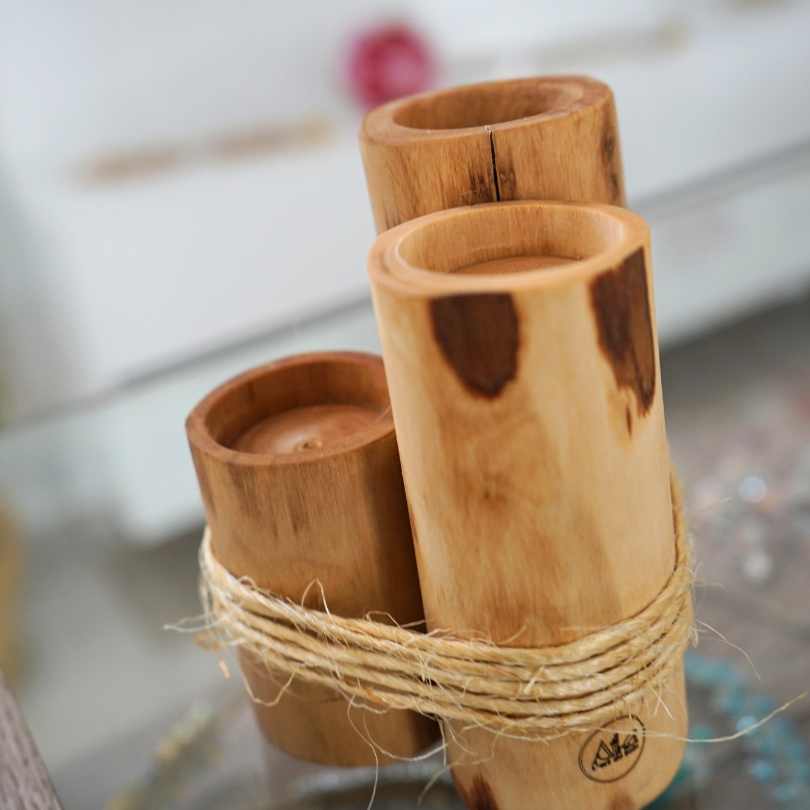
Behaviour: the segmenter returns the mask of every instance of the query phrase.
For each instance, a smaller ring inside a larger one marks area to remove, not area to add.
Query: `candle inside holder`
[[[495,275],[528,272],[540,269],[548,269],[570,263],[573,259],[557,256],[531,255],[518,255],[472,263],[451,271],[458,274],[471,275]]]
[[[328,404],[299,407],[266,417],[242,433],[233,443],[233,449],[248,453],[282,455],[299,455],[305,457],[313,452],[327,452],[344,444],[346,440],[363,432],[381,418],[382,412],[363,406],[340,404]]]

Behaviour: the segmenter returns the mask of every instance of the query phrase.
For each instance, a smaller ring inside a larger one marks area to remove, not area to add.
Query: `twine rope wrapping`
[[[249,651],[272,672],[337,689],[352,702],[378,709],[406,709],[521,739],[542,739],[597,728],[651,695],[658,700],[692,635],[691,591],[693,578],[679,492],[672,486],[677,562],[667,582],[650,604],[634,616],[610,626],[601,627],[568,644],[534,648],[501,646],[486,640],[458,638],[442,630],[424,633],[366,618],[347,618],[307,607],[257,588],[249,578],[232,576],[212,553],[210,532],[207,528],[200,548],[201,592],[208,625],[222,643]]]

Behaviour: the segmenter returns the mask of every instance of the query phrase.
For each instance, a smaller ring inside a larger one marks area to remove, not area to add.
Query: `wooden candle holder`
[[[513,200],[538,199],[625,204],[624,185],[616,112],[612,92],[607,85],[587,77],[559,76],[491,82],[432,92],[391,102],[368,113],[360,130],[360,144],[377,232],[425,214],[464,205]]]
[[[258,586],[285,597],[322,609],[321,592],[333,614],[358,618],[373,610],[388,614],[400,623],[419,621],[423,615],[408,516],[382,361],[376,356],[352,353],[321,353],[292,357],[242,374],[212,392],[193,410],[187,421],[187,431],[217,560],[236,576],[249,576]],[[381,714],[352,707],[339,693],[324,687],[294,682],[276,706],[254,703],[258,723],[266,737],[288,753],[305,760],[334,765],[370,765],[378,760],[358,729],[381,749],[402,757],[415,755],[436,739],[439,730],[433,721],[405,710]],[[266,703],[275,700],[286,678],[275,676],[244,651],[239,660],[254,696]],[[309,587],[317,579],[324,589]]]
[[[673,572],[675,550],[669,462],[653,306],[649,232],[641,218],[619,208],[544,202],[522,202],[459,208],[422,217],[382,234],[371,252],[369,267],[408,499],[427,626],[483,636],[503,645],[524,647],[563,644],[636,614],[655,598]],[[682,667],[661,693],[666,709],[652,698],[628,712],[617,708],[615,724],[541,744],[498,739],[486,730],[462,732],[455,722],[447,735],[455,781],[471,810],[519,810],[540,805],[565,810],[633,810],[654,799],[670,782],[681,759],[687,720]],[[608,752],[634,734],[644,743],[601,764],[597,754],[603,741]]]

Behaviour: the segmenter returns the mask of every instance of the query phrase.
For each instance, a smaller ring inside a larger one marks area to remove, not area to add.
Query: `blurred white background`
[[[197,397],[224,375],[267,358],[254,348],[271,331],[332,310],[354,312],[367,298],[364,258],[374,235],[355,138],[362,108],[353,100],[344,68],[352,37],[391,21],[402,21],[427,42],[438,62],[434,85],[549,72],[585,72],[611,83],[617,97],[630,202],[653,226],[660,333],[667,342],[784,295],[809,282],[810,257],[801,233],[810,196],[810,4],[785,0],[522,2],[405,0],[372,2],[148,2],[84,0],[71,4],[30,0],[13,3],[0,30],[0,335],[0,377],[5,417],[17,425],[146,379],[139,408],[111,414],[93,435],[75,438],[83,453],[67,453],[61,481],[116,500],[123,534],[149,539],[200,518],[200,510],[182,433],[182,419]],[[374,325],[364,307],[351,326],[336,328],[334,341],[356,348],[375,347]],[[231,347],[227,364],[190,365],[187,361],[218,357]],[[250,145],[251,133],[270,131],[260,149]],[[160,486],[146,472],[165,470]],[[105,470],[103,492],[99,493],[98,469]],[[19,468],[8,486],[20,488]]]
[[[412,2],[269,3],[82,1],[69,4],[33,0],[18,4],[2,27],[2,151],[0,155],[2,316],[14,414],[27,416],[103,390],[125,378],[365,294],[364,257],[373,234],[354,137],[360,113],[347,92],[340,67],[351,35],[392,18],[404,20],[427,38],[440,61],[439,84],[541,72],[586,71],[610,82],[617,94],[631,204],[635,204],[810,140],[810,10],[805,3],[775,2],[534,2],[482,2]],[[183,145],[261,125],[294,126],[315,119],[324,127],[324,138],[308,148],[284,149],[227,161],[207,160],[102,185],[83,182],[81,167],[98,156]],[[699,233],[681,233],[658,265],[659,274],[688,273],[695,252],[714,251],[713,236],[729,249],[738,231],[734,210],[722,210]],[[664,331],[691,328],[690,305],[658,294]],[[693,301],[701,318],[705,304]]]

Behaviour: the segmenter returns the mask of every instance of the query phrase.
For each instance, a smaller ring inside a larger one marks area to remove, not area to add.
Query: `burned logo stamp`
[[[599,730],[590,735],[584,742],[579,755],[579,765],[582,772],[589,779],[599,782],[614,782],[624,777],[636,766],[644,750],[645,738],[645,726],[635,714],[615,719]]]

